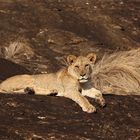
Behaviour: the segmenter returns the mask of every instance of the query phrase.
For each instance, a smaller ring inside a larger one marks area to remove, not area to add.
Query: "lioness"
[[[70,55],[67,57],[68,67],[65,68],[55,73],[47,74],[27,75],[18,75],[7,79],[0,84],[0,90],[1,92],[10,93],[14,92],[16,93],[27,92],[31,90],[36,94],[40,94],[48,95],[52,93],[57,93],[57,96],[63,96],[71,99],[77,103],[79,104],[83,111],[90,113],[95,112],[96,108],[92,105],[89,102],[84,96],[88,96],[95,99],[96,100],[103,106],[105,105],[105,101],[102,96],[102,93],[98,90],[92,87],[91,76],[91,75],[96,58],[96,55],[93,53],[91,53],[86,56],[79,56],[77,57],[73,55]]]

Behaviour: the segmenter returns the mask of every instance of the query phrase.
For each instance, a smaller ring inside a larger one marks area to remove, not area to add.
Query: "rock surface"
[[[94,104],[95,104],[98,110],[96,114],[95,113],[91,114],[84,113],[77,104],[70,100],[65,98],[56,97],[36,96],[28,95],[30,96],[20,95],[5,95],[1,94],[0,99],[0,139],[3,140],[18,140],[23,139],[42,140],[40,139],[48,140],[52,139],[56,140],[71,140],[73,139],[78,140],[97,139],[104,140],[108,139],[112,140],[116,139],[129,139],[136,140],[140,139],[140,127],[139,129],[140,123],[140,114],[139,110],[140,98],[139,96],[129,96],[125,97],[121,96],[105,96],[107,104],[107,107],[101,108],[96,105],[93,100],[89,100]]]
[[[30,74],[30,71],[29,71],[25,68],[24,67],[14,63],[5,59],[0,58],[0,80],[2,81],[9,77],[16,75],[23,74]]]
[[[140,46],[140,38],[139,22],[140,16],[139,0],[119,0],[120,1],[112,0],[69,0],[42,0],[38,1],[30,0],[15,0],[17,1],[10,0],[6,1],[2,0],[0,2],[0,42],[1,50],[4,50],[1,55],[5,58],[8,58],[13,61],[21,64],[27,68],[35,73],[47,71],[48,72],[55,71],[60,68],[61,61],[64,56],[71,53],[76,54],[84,54],[93,51],[97,53],[99,58],[106,52],[110,51],[127,50],[132,48],[136,48]]]

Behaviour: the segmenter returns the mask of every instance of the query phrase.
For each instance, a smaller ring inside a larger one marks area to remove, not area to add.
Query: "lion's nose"
[[[83,77],[87,74],[84,73],[82,74],[79,75]]]

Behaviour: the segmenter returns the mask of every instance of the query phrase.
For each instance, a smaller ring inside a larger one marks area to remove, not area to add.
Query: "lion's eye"
[[[74,67],[79,68],[79,66],[77,65]]]
[[[90,64],[86,64],[85,67],[88,67],[89,65]]]

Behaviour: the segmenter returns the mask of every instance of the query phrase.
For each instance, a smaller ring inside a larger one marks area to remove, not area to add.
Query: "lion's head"
[[[70,55],[67,57],[67,61],[69,65],[68,70],[69,74],[76,78],[80,83],[82,83],[86,82],[91,78],[92,68],[96,60],[96,54],[92,53],[91,53],[86,56],[78,56],[78,57],[74,55]]]

